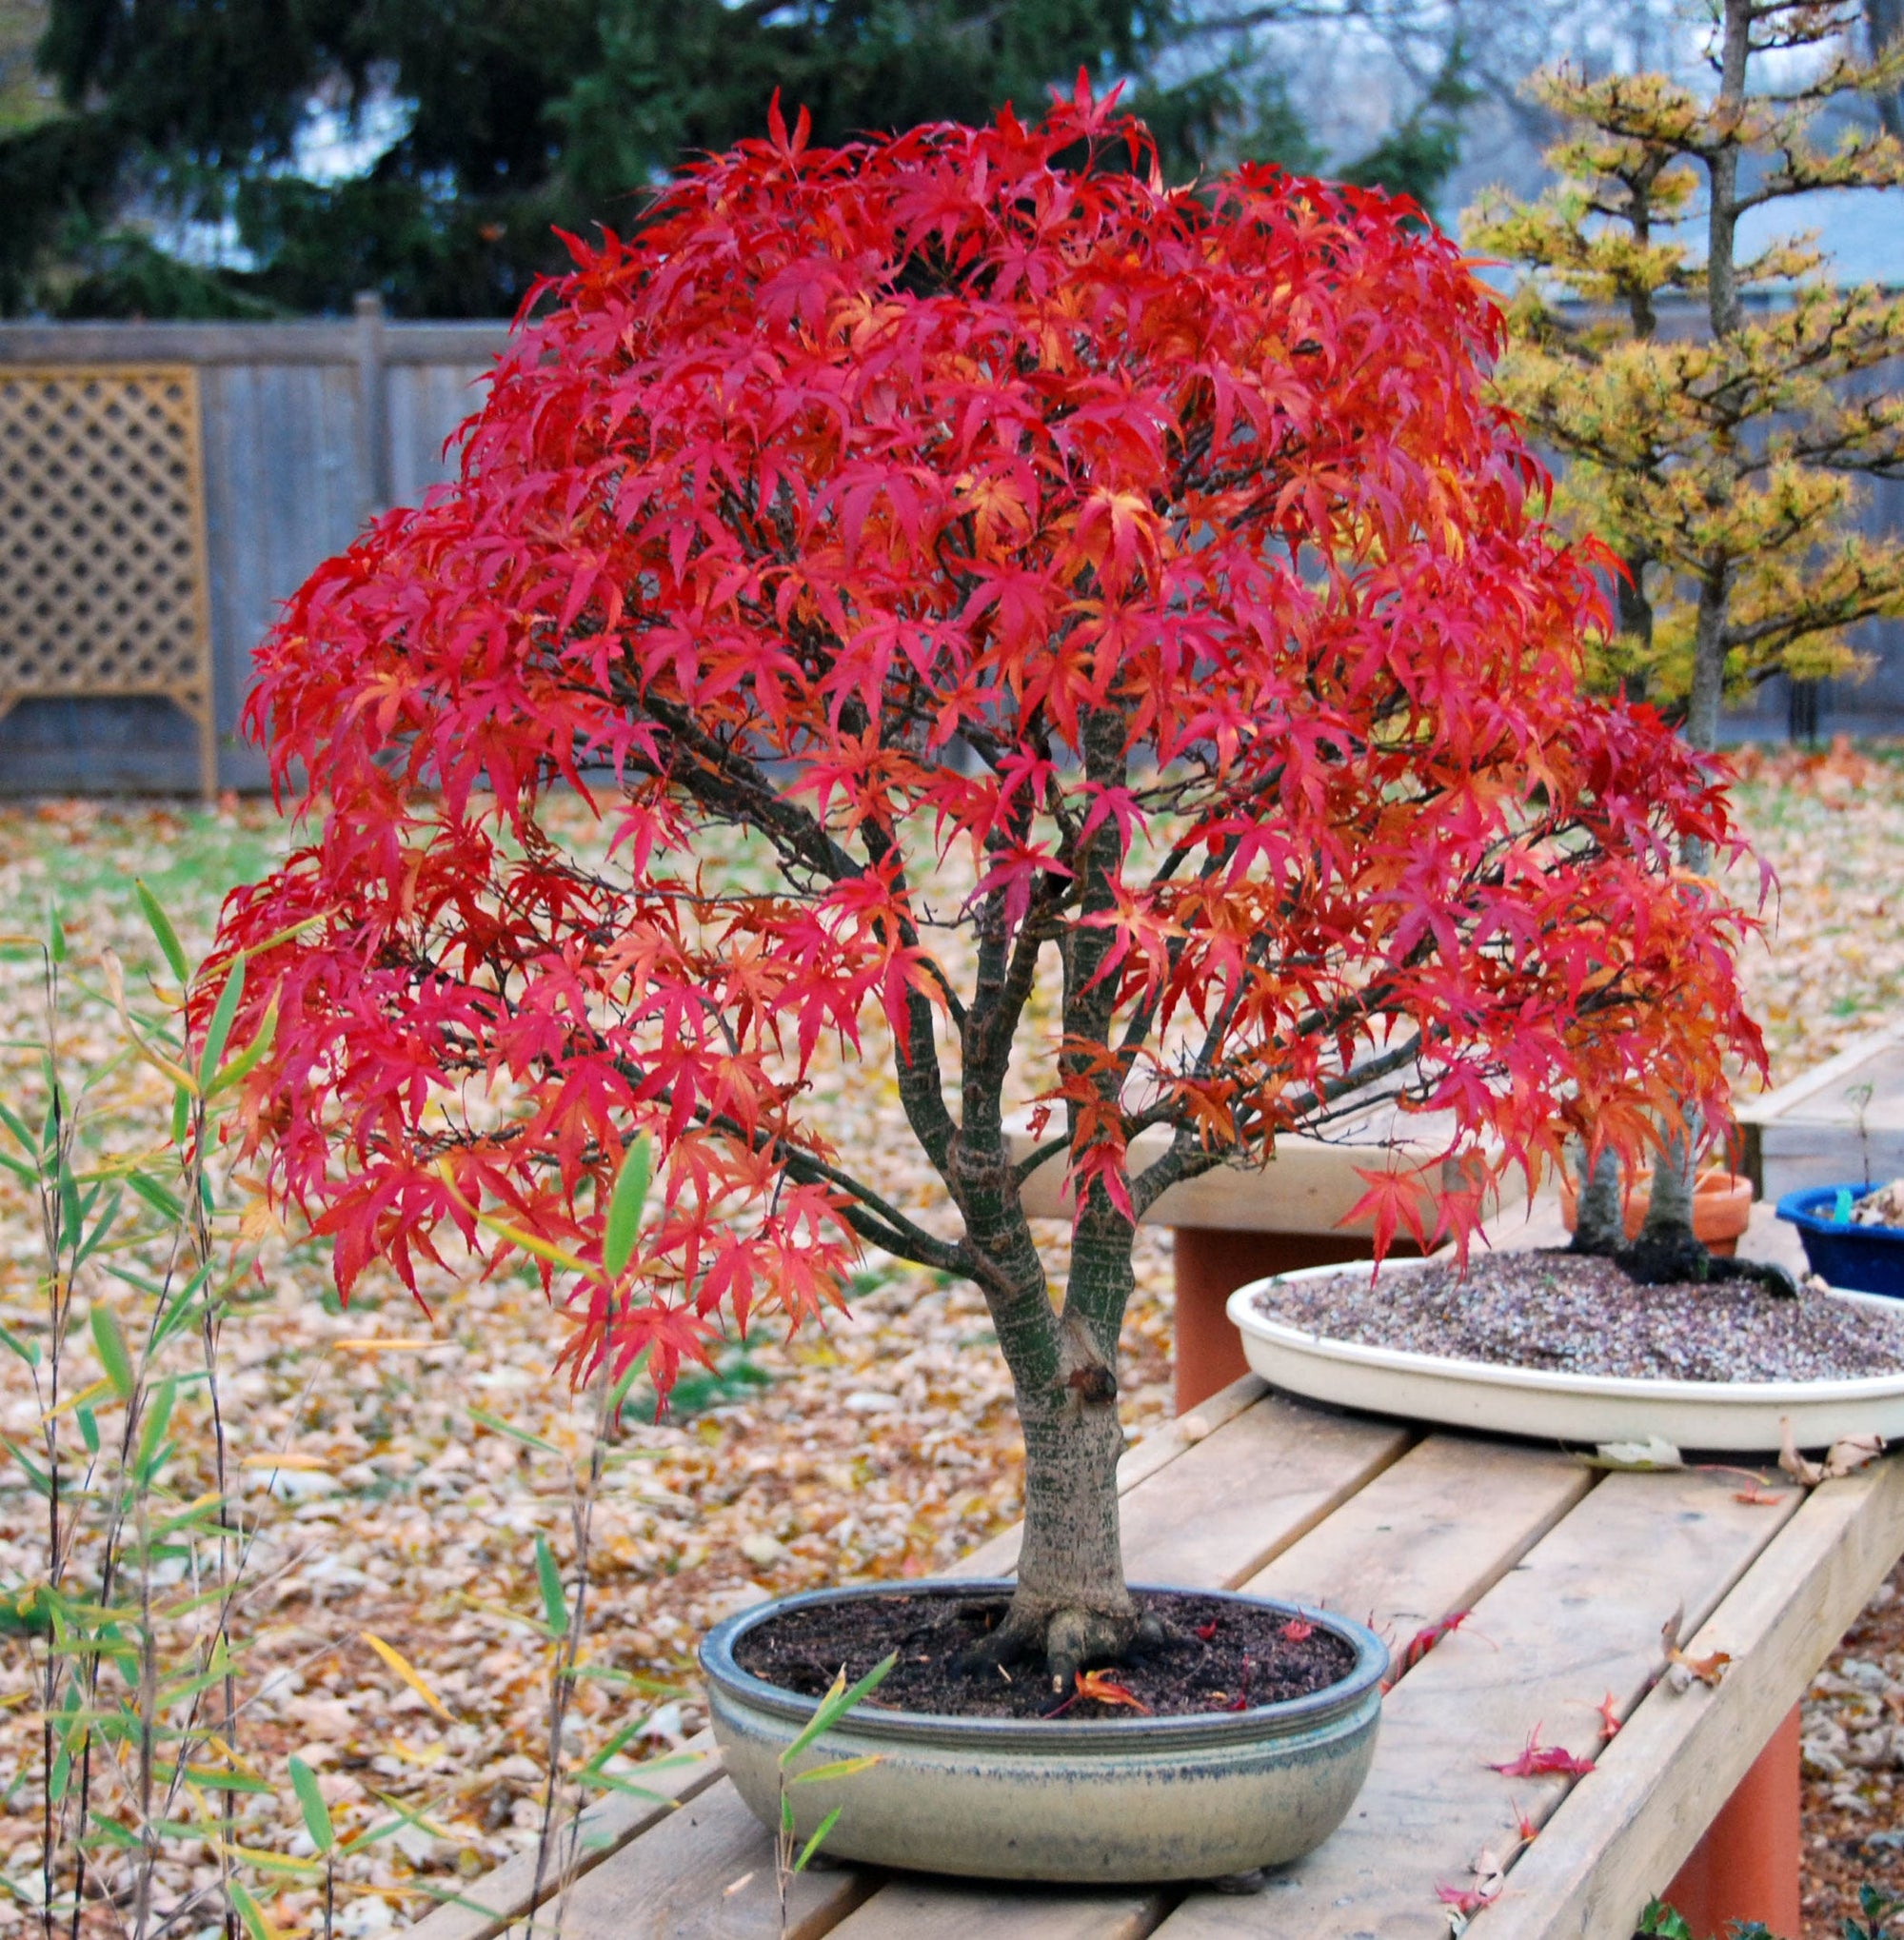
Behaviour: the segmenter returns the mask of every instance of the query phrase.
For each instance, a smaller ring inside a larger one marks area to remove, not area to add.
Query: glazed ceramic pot
[[[1749,1226],[1753,1191],[1751,1179],[1717,1167],[1701,1171],[1696,1179],[1693,1208],[1694,1236],[1716,1256],[1734,1257],[1737,1242]],[[1623,1224],[1629,1241],[1637,1237],[1650,1203],[1650,1189],[1644,1178],[1636,1183],[1623,1205]],[[1559,1184],[1562,1219],[1569,1234],[1575,1231],[1577,1223],[1577,1186],[1570,1172],[1562,1168]]]
[[[1342,1679],[1306,1696],[1240,1712],[1094,1720],[960,1718],[859,1706],[800,1754],[799,1769],[873,1753],[880,1763],[842,1780],[791,1788],[799,1836],[804,1839],[830,1809],[842,1808],[823,1851],[836,1857],[934,1872],[1057,1883],[1139,1883],[1212,1878],[1288,1861],[1315,1848],[1341,1822],[1367,1774],[1375,1744],[1388,1651],[1368,1629],[1339,1616],[1263,1598],[1232,1598],[1330,1630],[1352,1647],[1354,1666]],[[828,1591],[760,1605],[724,1620],[700,1647],[715,1733],[726,1771],[749,1807],[770,1828],[779,1823],[781,1754],[812,1717],[819,1702],[755,1678],[735,1661],[734,1645],[778,1612],[841,1598],[942,1596],[968,1602],[1009,1598],[1011,1582],[974,1580]]]

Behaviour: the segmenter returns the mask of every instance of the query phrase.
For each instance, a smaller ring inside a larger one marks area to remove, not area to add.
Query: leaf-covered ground
[[[338,1313],[314,1249],[273,1242],[255,1304],[228,1321],[223,1341],[232,1448],[257,1534],[241,1623],[248,1643],[240,1748],[275,1790],[240,1801],[244,1844],[307,1854],[283,1761],[294,1752],[315,1770],[343,1831],[381,1814],[378,1793],[401,1800],[426,1821],[347,1864],[340,1930],[357,1940],[426,1910],[427,1899],[534,1842],[546,1749],[545,1649],[526,1621],[538,1612],[535,1536],[570,1562],[569,1472],[589,1419],[547,1376],[558,1336],[539,1288],[527,1278],[434,1285],[430,1316],[386,1285]],[[685,1674],[696,1634],[738,1601],[846,1578],[931,1573],[1016,1515],[1020,1472],[1006,1380],[976,1293],[880,1262],[861,1278],[847,1318],[789,1341],[766,1332],[726,1356],[718,1377],[690,1376],[662,1425],[636,1390],[611,1449],[593,1539],[589,1654],[598,1666],[682,1686],[680,1698],[646,1700],[604,1680],[583,1681],[565,1749],[583,1758],[639,1723],[606,1770],[623,1773],[692,1730],[698,1717]],[[1904,897],[1893,890],[1904,846],[1904,758],[1747,758],[1741,805],[1782,885],[1775,935],[1746,964],[1780,1079],[1796,1074],[1898,1004],[1904,982]],[[0,928],[32,927],[50,898],[60,904],[78,962],[109,947],[136,967],[154,956],[129,885],[142,875],[202,949],[225,887],[267,864],[285,838],[264,804],[229,803],[217,814],[64,802],[0,810]],[[841,1143],[902,1200],[930,1215],[932,1197],[875,1056],[822,1071]],[[22,1648],[7,1642],[0,1689],[0,1871],[30,1898],[36,1860],[39,1742]],[[1168,1253],[1146,1235],[1126,1337],[1125,1417],[1136,1433],[1168,1408]],[[1854,1811],[1862,1840],[1893,1824],[1888,1765],[1813,1779],[1811,1837],[1839,1840]],[[0,1087],[30,1091],[36,963],[29,952],[0,949]],[[0,1181],[0,1322],[32,1327],[37,1228],[13,1183]],[[13,1471],[0,1478],[0,1587],[44,1574],[40,1507]],[[307,1926],[315,1903],[307,1880],[264,1879],[268,1912],[289,1931]],[[35,1413],[15,1361],[0,1359],[0,1435],[30,1435]],[[181,1841],[167,1855],[166,1891],[214,1876],[210,1850]],[[415,1667],[446,1718],[377,1657],[364,1633],[385,1638]],[[115,1026],[101,1011],[67,1047],[78,1059],[110,1056]],[[1817,1933],[1835,1931],[1835,1865],[1814,1880]],[[165,1085],[129,1072],[113,1080],[162,1118]],[[27,1898],[0,1896],[0,1934],[30,1920]],[[1046,1233],[1054,1279],[1063,1271],[1063,1233]]]

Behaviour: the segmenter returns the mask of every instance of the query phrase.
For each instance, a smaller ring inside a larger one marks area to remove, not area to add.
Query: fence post
[[[367,517],[382,511],[391,503],[390,443],[385,355],[384,314],[379,294],[375,290],[360,292],[353,303],[357,348],[359,476]]]

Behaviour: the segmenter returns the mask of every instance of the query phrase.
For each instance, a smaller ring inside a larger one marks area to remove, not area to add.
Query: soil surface
[[[1639,1287],[1612,1260],[1540,1250],[1474,1256],[1464,1279],[1453,1262],[1386,1275],[1373,1286],[1367,1269],[1265,1289],[1256,1303],[1266,1316],[1330,1338],[1492,1364],[1581,1375],[1716,1382],[1854,1378],[1904,1371],[1904,1315],[1894,1316],[1811,1291],[1791,1299],[1738,1281]]]
[[[891,1651],[901,1659],[866,1705],[875,1708],[954,1716],[1025,1719],[1056,1714],[1080,1719],[1136,1716],[1128,1705],[1073,1696],[1061,1702],[1037,1661],[972,1673],[958,1667],[960,1653],[1002,1621],[1007,1606],[1002,1598],[895,1595],[810,1606],[773,1616],[740,1638],[734,1655],[744,1670],[781,1688],[816,1698],[824,1694],[843,1664],[849,1681],[857,1680]],[[1163,1618],[1172,1635],[1123,1663],[1093,1665],[1152,1713],[1164,1716],[1240,1710],[1309,1694],[1347,1675],[1356,1661],[1352,1646],[1327,1630],[1279,1613],[1188,1593],[1139,1594],[1140,1607]]]

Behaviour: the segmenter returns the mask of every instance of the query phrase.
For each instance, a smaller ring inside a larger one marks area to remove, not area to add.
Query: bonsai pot
[[[1753,1191],[1750,1179],[1720,1168],[1707,1168],[1696,1175],[1693,1204],[1693,1223],[1696,1237],[1716,1256],[1734,1257],[1737,1242],[1749,1226]],[[1623,1224],[1629,1241],[1637,1237],[1650,1203],[1650,1186],[1642,1179],[1626,1198],[1623,1207]],[[1566,1231],[1575,1232],[1577,1222],[1577,1187],[1570,1172],[1562,1167],[1559,1181],[1561,1212]]]
[[[1388,1651],[1367,1628],[1342,1617],[1261,1598],[1226,1598],[1304,1619],[1350,1644],[1354,1666],[1342,1679],[1302,1697],[1241,1711],[1104,1719],[952,1717],[860,1705],[800,1754],[796,1769],[876,1753],[880,1763],[840,1780],[789,1789],[802,1840],[835,1805],[843,1810],[823,1849],[835,1857],[934,1872],[1061,1883],[1143,1883],[1211,1878],[1291,1860],[1319,1845],[1339,1824],[1366,1777],[1374,1749]],[[770,1830],[780,1822],[781,1754],[811,1718],[820,1701],[763,1681],[737,1664],[735,1643],[776,1613],[826,1601],[886,1596],[1009,1597],[1010,1581],[958,1580],[825,1591],[757,1606],[726,1619],[708,1634],[699,1653],[709,1693],[712,1725],[727,1771],[749,1808]]]
[[[1304,1269],[1247,1284],[1233,1293],[1226,1306],[1252,1369],[1286,1392],[1340,1406],[1476,1431],[1586,1445],[1658,1437],[1680,1449],[1770,1454],[1781,1449],[1787,1421],[1798,1447],[1823,1448],[1845,1436],[1879,1434],[1888,1442],[1904,1436],[1904,1371],[1854,1378],[1771,1381],[1715,1381],[1600,1376],[1503,1365],[1337,1339],[1311,1333],[1259,1310],[1256,1296],[1274,1284],[1340,1274],[1341,1266]],[[1433,1260],[1391,1259],[1380,1268],[1381,1276],[1426,1270]],[[1855,1292],[1829,1296],[1889,1312],[1889,1302]]]
[[[1865,1225],[1833,1219],[1832,1214],[1840,1193],[1849,1191],[1855,1199],[1871,1189],[1865,1185],[1810,1187],[1786,1195],[1777,1201],[1776,1216],[1797,1226],[1811,1269],[1835,1288],[1849,1289],[1892,1299],[1904,1299],[1904,1226]]]

